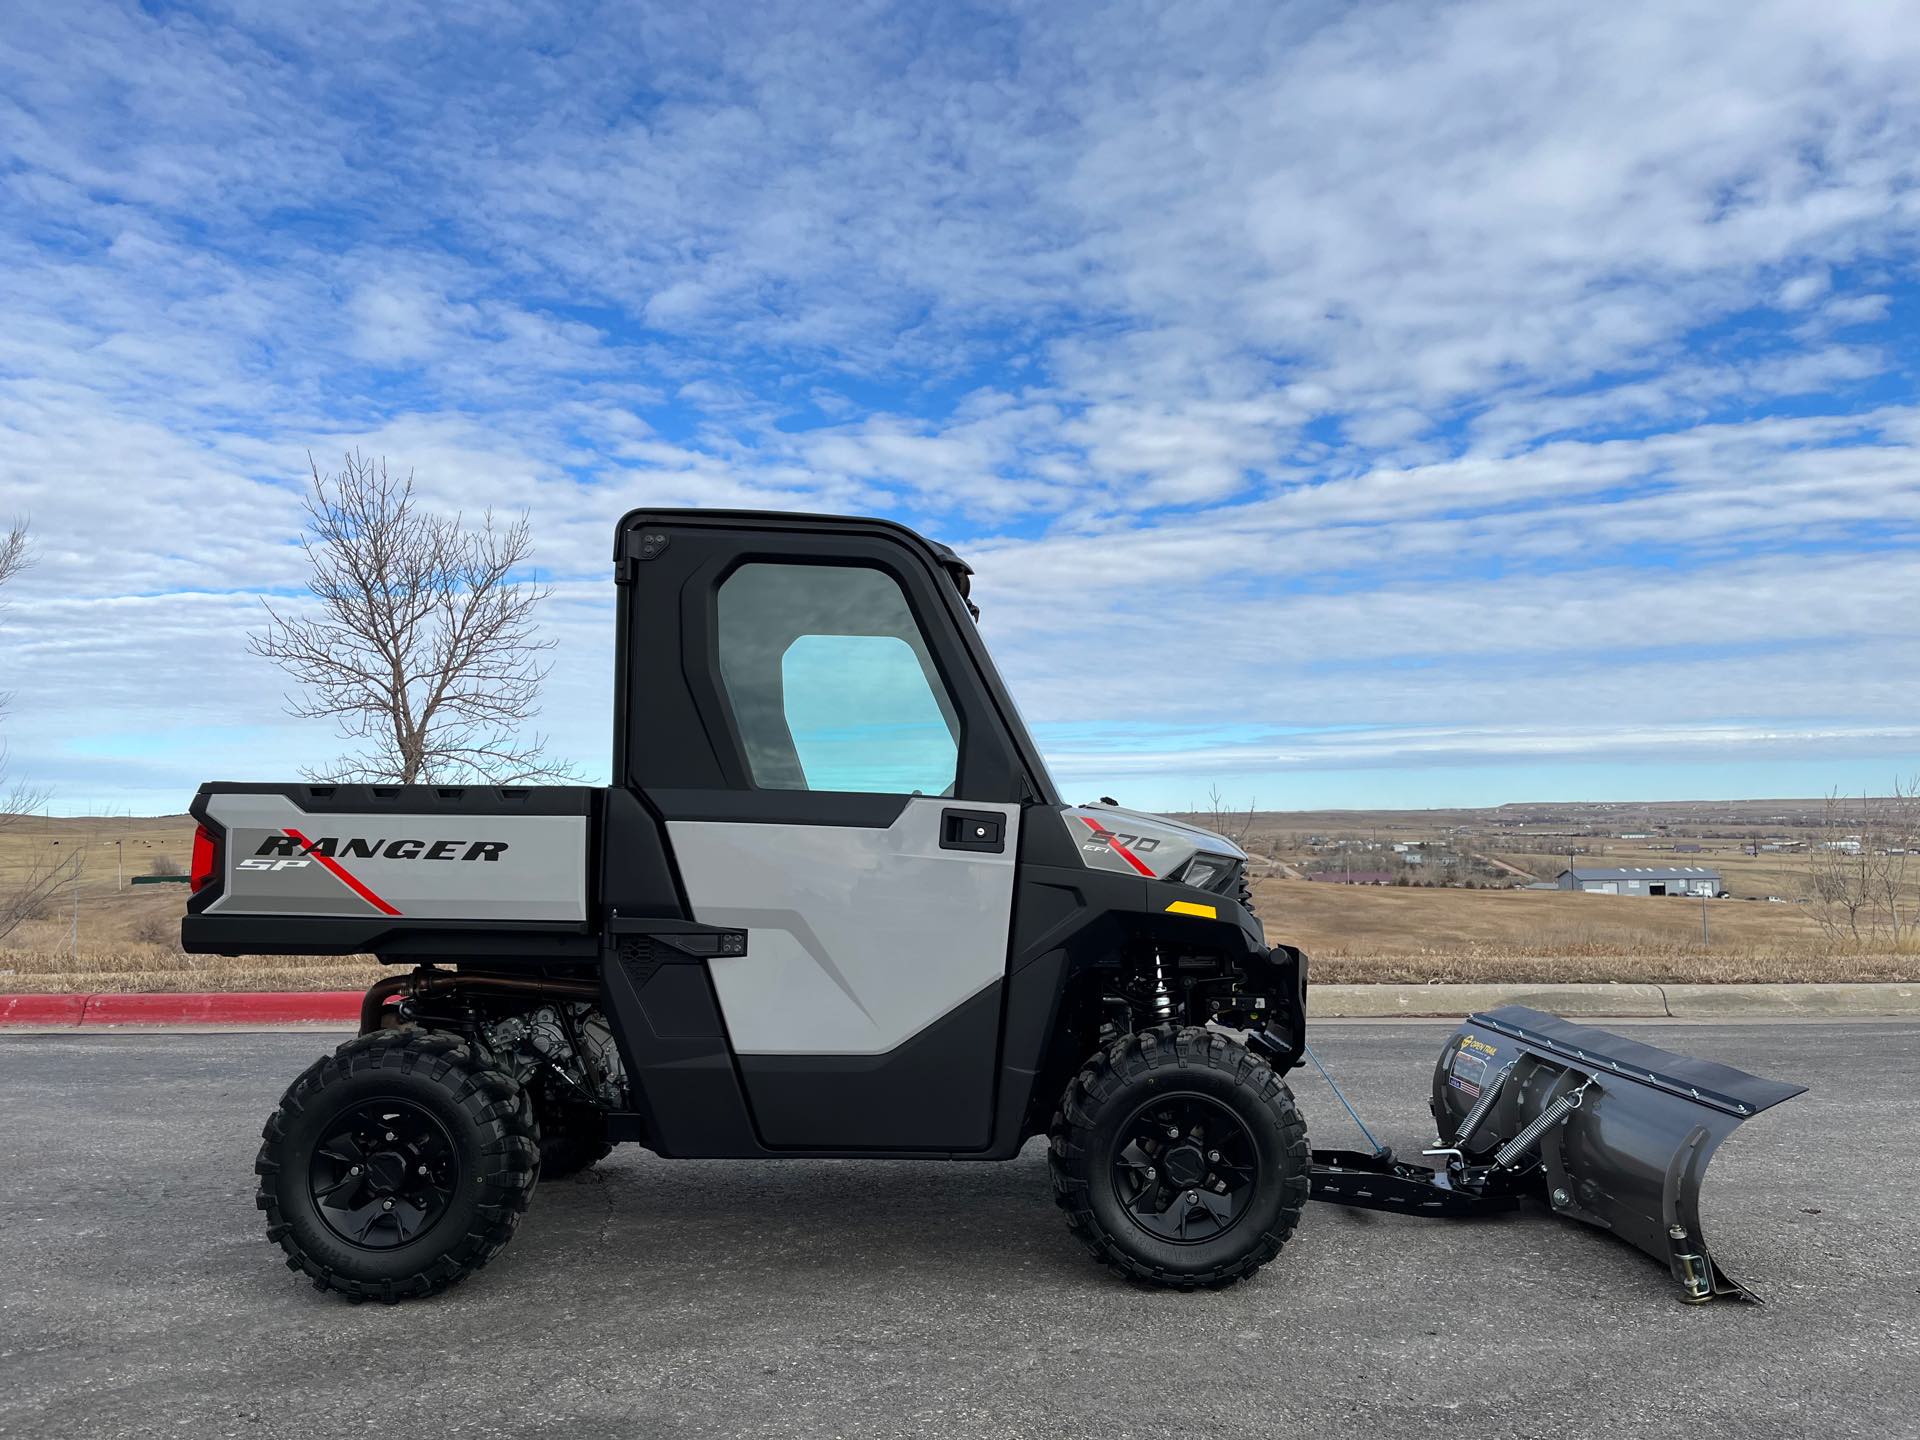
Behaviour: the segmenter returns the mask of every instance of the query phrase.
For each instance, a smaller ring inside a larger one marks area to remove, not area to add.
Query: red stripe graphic
[[[398,916],[402,913],[379,896],[351,874],[332,857],[316,853],[312,848],[313,843],[298,830],[287,826],[283,832],[298,843],[306,854],[317,861],[357,895],[384,914]]]
[[[1115,837],[1107,842],[1114,851],[1120,855],[1139,873],[1149,878],[1156,878],[1155,873]],[[1105,828],[1088,817],[1080,816],[1081,821],[1096,832],[1101,831]]]

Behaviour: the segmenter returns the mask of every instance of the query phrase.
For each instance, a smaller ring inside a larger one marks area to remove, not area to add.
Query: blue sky
[[[325,725],[285,718],[279,676],[245,651],[262,595],[298,588],[298,494],[306,464],[356,446],[412,468],[437,505],[531,511],[558,651],[541,727],[592,776],[605,775],[611,655],[610,525],[633,504],[757,505],[893,515],[953,544],[976,563],[985,629],[1067,792],[1175,807],[1220,790],[1271,807],[1490,804],[1523,799],[1778,795],[1875,788],[1920,769],[1920,18],[1887,3],[1052,6],[727,5],[125,5],[76,0],[12,13],[0,65],[0,516],[30,514],[40,553],[0,623],[11,767],[55,787],[56,810],[177,811],[201,778],[280,778],[341,748]]]

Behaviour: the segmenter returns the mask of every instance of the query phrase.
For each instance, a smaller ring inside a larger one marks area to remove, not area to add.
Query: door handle
[[[961,851],[1004,853],[1006,836],[1005,817],[998,812],[976,811],[948,808],[941,812],[940,848]]]

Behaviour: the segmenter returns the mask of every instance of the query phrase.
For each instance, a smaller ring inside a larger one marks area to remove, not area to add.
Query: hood
[[[1156,815],[1102,803],[1066,807],[1060,813],[1084,862],[1093,868],[1163,879],[1174,877],[1197,853],[1220,855],[1244,862],[1245,851],[1223,835]]]

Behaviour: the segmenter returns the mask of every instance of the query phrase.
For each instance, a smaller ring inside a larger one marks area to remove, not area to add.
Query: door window
[[[718,594],[718,643],[721,679],[738,728],[753,784],[758,788],[951,795],[957,774],[959,724],[954,706],[898,582],[881,570],[856,566],[750,563],[728,577]]]

